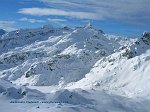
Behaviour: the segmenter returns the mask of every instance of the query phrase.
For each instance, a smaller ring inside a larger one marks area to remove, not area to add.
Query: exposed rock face
[[[149,45],[150,43],[150,32],[144,32],[142,38],[141,38],[145,44]]]
[[[150,39],[150,32],[144,32],[143,35],[143,37],[145,37],[149,39]]]

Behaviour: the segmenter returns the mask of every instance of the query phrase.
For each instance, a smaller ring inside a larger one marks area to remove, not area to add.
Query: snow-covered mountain
[[[29,30],[22,30],[11,32],[7,34],[2,36],[1,41],[1,50],[3,51],[0,57],[0,77],[6,80],[9,80],[17,84],[28,85],[26,84],[33,85],[54,85],[59,83],[59,81],[63,79],[65,83],[74,82],[79,80],[83,78],[85,74],[89,72],[93,65],[100,59],[113,53],[117,48],[121,46],[120,40],[117,40],[117,38],[110,38],[104,34],[101,30],[97,30],[90,26],[85,26],[83,27],[74,29],[74,30],[64,28],[60,29],[52,29],[48,27],[41,28]],[[127,41],[126,39],[121,41]]]
[[[6,31],[2,29],[0,29],[0,37],[6,33]]]
[[[74,112],[81,111],[96,112],[104,111],[109,112],[149,112],[150,109],[148,105],[150,104],[149,96],[150,92],[149,80],[150,62],[150,33],[147,32],[143,33],[142,37],[138,39],[132,39],[106,34],[101,30],[96,29],[91,25],[89,24],[83,27],[71,28],[66,27],[62,28],[54,28],[48,25],[40,28],[30,29],[23,29],[6,33],[0,37],[0,89],[1,99],[5,102],[4,106],[3,110],[8,111],[5,107],[6,103],[8,105],[6,98],[24,100],[30,100],[53,101],[48,105],[46,104],[40,107],[36,103],[29,106],[28,104],[17,106],[17,108],[13,108],[15,112],[18,108],[20,112],[28,110],[20,110],[23,106],[30,107],[29,111],[46,111],[50,111],[51,107],[57,112]],[[54,102],[64,102],[63,104],[57,103],[51,103]],[[13,106],[10,103],[9,106]]]
[[[149,97],[150,93],[149,89],[150,89],[149,79],[150,65],[150,33],[145,32],[141,38],[134,42],[127,45],[121,46],[118,51],[108,56],[104,57],[98,61],[96,63],[88,74],[84,75],[86,77],[72,85],[73,88],[78,87],[76,88],[81,87],[86,88],[95,87],[110,92],[115,92],[115,94],[119,94],[124,95],[130,97],[142,96],[146,96]]]

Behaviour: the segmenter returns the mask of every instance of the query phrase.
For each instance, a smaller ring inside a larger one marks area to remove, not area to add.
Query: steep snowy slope
[[[2,36],[1,40],[2,44],[1,43],[3,52],[0,56],[0,78],[6,79],[12,81],[13,83],[25,85],[27,84],[32,85],[52,85],[59,84],[60,81],[66,83],[78,81],[84,77],[86,73],[88,73],[93,65],[101,58],[109,55],[114,52],[114,50],[121,46],[120,41],[127,41],[127,39],[117,40],[117,37],[114,38],[104,34],[101,30],[98,30],[89,25],[77,28],[73,30],[66,28],[52,30],[48,28],[44,28],[28,30],[22,30],[11,32],[7,34]],[[9,50],[10,47],[13,50]]]
[[[149,98],[150,92],[150,84],[149,82],[150,76],[150,34],[145,32],[141,38],[135,42],[130,44],[126,46],[121,47],[120,50],[113,54],[103,58],[97,62],[88,74],[86,74],[85,78],[84,78],[73,85],[71,88],[81,87],[82,88],[89,88],[93,87],[117,94],[124,95],[130,97],[143,96],[141,97],[147,96],[147,98]]]
[[[29,45],[36,42],[46,40],[51,36],[56,36],[63,35],[69,32],[69,30],[72,30],[70,29],[65,27],[61,29],[56,29],[48,25],[46,25],[40,28],[30,29],[23,29],[15,31],[9,32],[4,35],[3,34],[1,38],[0,36],[0,54],[6,52],[11,51],[9,50],[17,49],[19,47],[26,46],[24,45]]]

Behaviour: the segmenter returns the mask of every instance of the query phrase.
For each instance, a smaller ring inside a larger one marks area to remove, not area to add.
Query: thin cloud
[[[99,19],[96,14],[88,12],[83,12],[77,11],[79,12],[67,11],[58,9],[44,8],[23,8],[19,10],[18,13],[29,15],[40,16],[47,16],[51,15],[62,16],[66,16],[82,19]]]
[[[0,29],[4,29],[4,30],[9,32],[12,31],[19,30],[17,28],[13,27],[9,26],[11,27],[7,26],[1,27],[0,25]]]
[[[11,25],[15,23],[14,21],[0,21],[0,26],[2,26]]]
[[[25,18],[27,17],[19,19],[19,21],[27,22],[34,23],[42,23],[47,21],[37,19]]]
[[[144,24],[149,24],[145,21],[148,21],[150,18],[150,7],[149,9],[150,0],[36,0],[36,1],[45,3],[45,6],[48,7],[48,6],[52,8],[42,8],[38,7],[28,8],[23,8],[18,10],[18,13],[29,15],[38,16],[65,16],[73,18],[83,19],[94,20],[114,20],[121,21],[127,23],[128,21],[132,25],[144,26]],[[143,21],[139,23],[138,24],[139,21]],[[133,25],[132,23],[133,21]]]
[[[47,18],[47,22],[54,26],[55,27],[62,27],[67,26],[64,24],[68,22],[67,21],[66,19],[59,19],[55,18],[57,19]]]
[[[148,25],[141,22],[135,21],[128,21],[127,23],[131,25],[133,25],[139,27],[147,27]]]
[[[142,19],[150,19],[150,7],[149,9],[150,0],[38,0],[36,1],[40,1],[46,4],[48,4],[52,7],[58,8],[60,9],[64,9],[66,10],[75,12],[82,11],[85,13],[90,13],[94,14],[93,19],[113,19],[130,20],[136,20],[137,18]],[[92,19],[87,17],[86,17],[86,19]]]
[[[62,19],[54,19],[48,18],[47,20],[50,22],[66,22],[68,20]]]
[[[16,23],[15,21],[4,21],[0,20],[0,29],[3,29],[7,31],[11,31],[18,30],[12,26],[12,25]]]

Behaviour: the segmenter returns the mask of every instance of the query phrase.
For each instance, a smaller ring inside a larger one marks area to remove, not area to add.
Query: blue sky
[[[51,24],[58,27],[68,26],[72,27],[77,26],[84,25],[90,22],[91,23],[97,28],[101,29],[106,33],[119,35],[124,36],[139,36],[144,31],[150,31],[150,10],[149,6],[150,4],[150,0],[1,0],[0,7],[0,28],[10,31],[22,28],[32,28],[41,26],[47,24]]]

